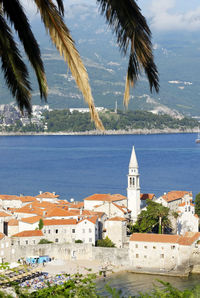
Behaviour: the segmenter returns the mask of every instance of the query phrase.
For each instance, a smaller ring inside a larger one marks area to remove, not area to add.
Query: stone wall
[[[99,260],[103,264],[108,263],[119,266],[122,265],[124,266],[129,265],[129,260],[128,249],[109,248],[99,247],[95,247],[90,244],[81,244],[75,243],[77,244],[45,244],[41,245],[21,246],[11,246],[10,253],[9,261],[16,261],[22,257],[27,258],[25,257],[33,256],[48,255],[52,258],[70,260]]]

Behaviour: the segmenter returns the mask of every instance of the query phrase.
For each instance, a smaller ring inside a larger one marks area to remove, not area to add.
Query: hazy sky
[[[167,30],[200,30],[200,0],[139,0],[137,2],[141,8],[142,12],[146,17],[150,18],[150,24],[152,31],[156,30],[160,31]],[[73,4],[92,4],[96,5],[96,0],[63,0],[66,7]],[[34,2],[31,0],[22,0],[22,3],[24,3],[27,11],[31,13],[31,17],[36,17],[36,10],[33,10],[33,6],[30,4]]]

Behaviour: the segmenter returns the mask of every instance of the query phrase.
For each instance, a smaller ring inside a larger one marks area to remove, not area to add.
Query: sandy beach
[[[111,264],[101,264],[103,263],[97,260],[92,261],[86,260],[64,260],[58,259],[45,264],[45,266],[40,265],[38,268],[40,270],[48,273],[51,275],[64,274],[68,274],[73,275],[77,273],[84,274],[82,275],[87,275],[88,273],[92,273],[99,274],[99,272],[103,270],[102,269],[106,268],[106,275],[109,275],[113,273],[126,270],[128,268],[126,268],[122,266],[114,266]]]

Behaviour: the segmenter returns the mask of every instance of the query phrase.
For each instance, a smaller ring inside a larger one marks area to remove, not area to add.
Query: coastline
[[[66,131],[54,132],[24,132],[0,132],[0,136],[74,136],[78,135],[76,136],[82,136],[86,135],[88,136],[92,136],[101,135],[99,136],[106,135],[141,135],[162,134],[170,134],[191,133],[197,133],[198,131],[198,127],[192,129],[186,128],[188,129],[172,129],[168,128],[162,129],[142,129],[122,130],[108,130],[102,131],[96,130],[80,132],[70,132]]]

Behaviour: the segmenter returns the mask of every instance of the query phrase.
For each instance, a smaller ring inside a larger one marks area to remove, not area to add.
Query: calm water
[[[146,135],[114,136],[24,136],[0,137],[0,193],[15,194],[36,195],[40,190],[55,192],[68,199],[73,198],[81,200],[85,197],[94,193],[117,193],[126,194],[128,166],[132,148],[134,144],[139,165],[141,192],[154,192],[157,196],[171,190],[184,190],[193,191],[194,195],[200,191],[199,179],[200,169],[200,144],[195,143],[196,134],[172,134],[168,135]],[[199,283],[199,276],[194,276],[188,279],[173,278],[145,275],[139,275],[127,273],[112,276],[109,280],[113,287],[122,288],[125,292],[133,295],[140,291],[148,291],[157,278],[168,281],[180,288],[191,286]],[[100,288],[104,285],[104,281],[100,281]]]
[[[100,291],[100,292],[104,293],[104,288],[106,283],[107,283],[113,288],[120,289],[122,290],[122,294],[126,297],[128,297],[128,295],[137,295],[139,292],[148,293],[153,289],[153,284],[157,286],[162,287],[162,286],[158,281],[158,280],[162,280],[162,281],[171,283],[173,286],[181,290],[188,288],[192,288],[199,284],[200,282],[200,276],[198,275],[193,275],[188,278],[169,277],[154,275],[137,274],[129,273],[124,273],[120,274],[115,274],[111,277],[98,281],[97,286],[97,287]]]
[[[85,197],[94,193],[117,193],[126,194],[128,165],[132,148],[134,144],[139,165],[141,189],[142,192],[151,192],[158,195],[171,190],[186,190],[191,191],[195,194],[200,191],[199,179],[200,167],[200,145],[195,143],[196,134],[171,134],[169,135],[139,135],[117,136],[10,136],[0,137],[0,193],[15,194],[36,195],[40,190],[55,192],[68,199],[73,198],[81,200]]]

